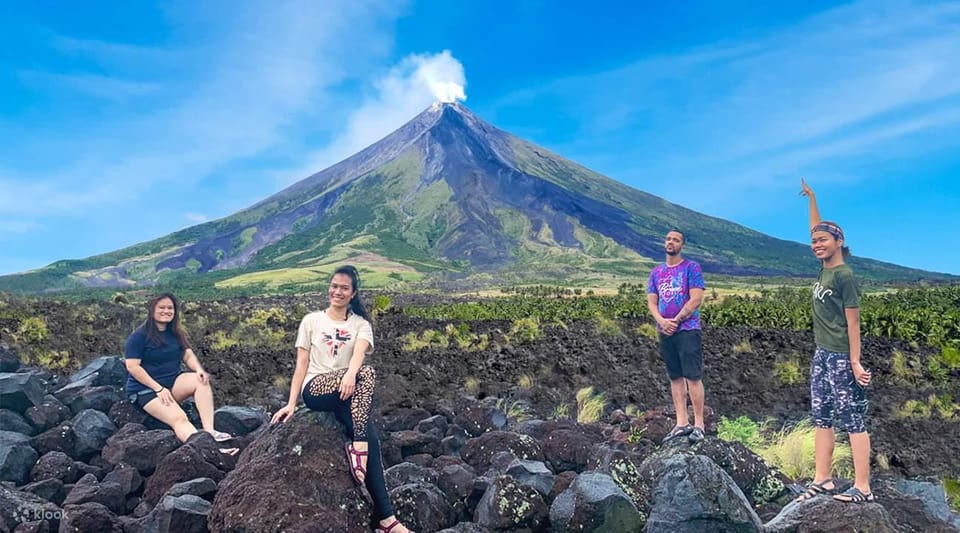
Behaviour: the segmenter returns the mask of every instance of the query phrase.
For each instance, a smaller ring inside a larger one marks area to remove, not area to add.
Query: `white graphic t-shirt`
[[[317,375],[347,368],[357,339],[364,339],[370,342],[366,354],[373,352],[373,339],[372,328],[369,322],[358,315],[350,313],[346,321],[334,321],[324,311],[309,313],[301,320],[295,347],[309,350],[309,363],[306,376],[303,383],[303,388]]]

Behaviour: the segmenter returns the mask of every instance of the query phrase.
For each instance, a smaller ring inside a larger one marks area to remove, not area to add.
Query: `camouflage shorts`
[[[864,416],[867,410],[868,401],[865,389],[857,383],[853,373],[848,353],[827,351],[817,346],[812,363],[810,387],[811,393],[811,408],[814,425],[820,428],[829,428],[836,427],[849,433],[861,433],[866,431]]]

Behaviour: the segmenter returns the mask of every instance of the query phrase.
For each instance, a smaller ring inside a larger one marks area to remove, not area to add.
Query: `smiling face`
[[[355,294],[353,288],[351,276],[344,274],[335,274],[331,279],[328,292],[330,303],[332,307],[346,307]]]
[[[811,237],[811,246],[814,254],[820,261],[827,261],[834,257],[841,249],[843,240],[838,240],[832,235],[825,231],[814,231]]]
[[[152,313],[152,317],[155,323],[160,327],[164,327],[172,322],[176,315],[176,311],[174,303],[170,298],[162,298],[155,303]]]
[[[684,237],[679,231],[670,231],[666,237],[664,246],[666,254],[670,256],[676,256],[681,252],[683,245]]]

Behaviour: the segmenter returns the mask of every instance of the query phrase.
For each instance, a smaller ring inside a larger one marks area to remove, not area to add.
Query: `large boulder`
[[[650,488],[652,510],[647,519],[646,531],[652,533],[664,532],[679,533],[708,531],[725,532],[738,532],[761,531],[762,526],[759,518],[738,486],[722,469],[706,456],[668,450],[648,457],[639,467],[641,477]]]
[[[125,494],[119,484],[114,482],[99,482],[93,474],[86,474],[75,484],[64,500],[64,507],[74,504],[78,505],[90,502],[95,502],[104,505],[113,513],[122,513],[125,509]]]
[[[217,482],[210,478],[197,478],[185,482],[177,483],[168,490],[164,498],[171,496],[176,497],[187,495],[196,496],[212,502],[218,487]]]
[[[384,472],[385,485],[388,491],[405,484],[410,483],[420,483],[437,484],[439,474],[435,469],[417,465],[408,462],[404,462],[387,468]]]
[[[225,406],[218,409],[214,412],[214,426],[219,430],[230,434],[236,437],[246,435],[254,431],[264,424],[269,422],[269,417],[265,412],[247,407],[239,406]]]
[[[543,460],[543,455],[539,443],[530,436],[517,433],[502,431],[490,431],[468,441],[461,450],[461,456],[465,462],[481,473],[490,467],[492,458],[498,453],[506,451],[521,459],[536,460]]]
[[[60,531],[69,532],[125,533],[121,520],[103,504],[95,502],[89,502],[81,504],[63,506],[63,517],[60,523]]]
[[[373,509],[349,473],[344,446],[346,439],[339,430],[339,424],[327,413],[300,413],[284,423],[258,430],[255,439],[241,454],[235,469],[221,482],[208,519],[210,530],[217,531],[269,532],[299,530],[354,532],[369,531]]]
[[[116,387],[106,386],[84,387],[75,394],[66,395],[62,393],[63,389],[54,394],[59,399],[71,409],[72,413],[77,414],[86,409],[93,409],[103,412],[104,414],[109,413],[113,404],[124,400],[123,396],[118,391]],[[75,385],[71,383],[68,387]]]
[[[64,483],[58,479],[52,478],[48,478],[23,485],[19,490],[37,495],[45,500],[60,506],[65,498],[66,494]]]
[[[117,428],[121,428],[129,423],[139,424],[146,426],[147,420],[155,420],[140,408],[129,401],[120,401],[113,404],[108,412],[108,416]],[[165,427],[151,429],[170,429]]]
[[[837,533],[853,531],[868,531],[872,533],[892,533],[899,531],[884,506],[878,503],[851,504],[837,501],[827,497],[820,497],[800,502],[794,501],[785,506],[778,515],[764,526],[765,533]]]
[[[648,516],[650,509],[650,488],[640,474],[637,464],[643,463],[636,456],[624,450],[604,445],[595,448],[588,464],[588,469],[609,475],[621,490],[629,496],[643,516]]]
[[[137,492],[143,484],[143,478],[135,467],[124,463],[118,463],[110,472],[106,474],[102,481],[105,483],[109,482],[117,484],[120,488],[125,497],[127,497]]]
[[[540,493],[531,486],[525,485],[508,476],[500,476],[495,479],[481,499],[477,506],[474,514],[475,522],[485,527],[496,530],[512,530],[524,528],[532,530],[539,530],[543,528],[547,519],[549,511]]]
[[[440,439],[444,438],[447,434],[447,430],[449,425],[446,417],[439,415],[435,415],[433,416],[422,420],[414,427],[414,431],[421,433],[433,435]]]
[[[595,433],[589,431],[581,426],[570,429],[560,429],[549,433],[541,442],[545,459],[555,472],[570,470],[580,473],[585,470],[589,458],[593,449],[602,437]]]
[[[21,362],[17,353],[9,345],[4,342],[0,341],[0,373],[12,373],[17,371],[20,367]]]
[[[37,481],[45,479],[57,479],[66,484],[74,483],[81,477],[82,473],[77,466],[74,460],[65,453],[57,451],[52,451],[43,455],[33,466],[30,475],[31,481]]]
[[[389,432],[408,430],[412,430],[421,421],[431,416],[430,412],[421,408],[400,408],[383,415],[383,422],[382,427],[384,431]]]
[[[110,386],[118,388],[123,387],[126,381],[127,376],[127,372],[124,361],[119,356],[102,356],[92,361],[71,376],[69,380],[72,383],[83,382],[88,386]]]
[[[608,475],[595,472],[585,472],[577,476],[569,488],[555,498],[549,510],[549,515],[553,531],[560,533],[569,532],[595,532],[599,533],[611,531],[635,532],[641,531],[644,525],[644,518],[630,499],[614,482]]]
[[[208,531],[207,520],[211,507],[210,502],[198,496],[186,494],[178,496],[165,496],[153,510],[139,522],[145,531],[154,532],[187,533],[204,533]]]
[[[153,472],[160,460],[181,445],[172,430],[147,430],[140,424],[127,424],[108,439],[101,452],[101,456],[108,464],[115,465],[122,462],[134,467],[142,474],[148,475]]]
[[[486,432],[500,430],[504,429],[507,423],[507,416],[502,410],[491,407],[487,407],[478,405],[470,405],[454,418],[454,423],[461,427],[472,437],[477,437]]]
[[[29,479],[30,472],[39,455],[31,445],[31,440],[28,436],[18,433],[0,430],[0,481],[10,481],[17,485],[24,485]]]
[[[156,504],[170,488],[179,483],[202,477],[210,478],[217,482],[221,481],[233,467],[235,462],[234,458],[219,451],[220,446],[208,432],[200,431],[191,436],[186,443],[164,457],[158,464],[154,472],[146,481],[143,498],[150,505]]]
[[[23,434],[29,436],[35,435],[35,429],[18,413],[8,409],[0,409],[0,427],[4,430]]]
[[[104,412],[92,409],[84,409],[73,418],[72,425],[74,436],[74,458],[80,460],[86,460],[101,451],[108,439],[116,430],[114,424]]]
[[[549,468],[541,461],[531,461],[519,459],[515,459],[505,468],[505,474],[518,482],[535,490],[544,498],[548,497],[552,490],[555,480],[555,476]]]
[[[396,516],[405,526],[414,531],[437,531],[453,525],[457,522],[456,513],[444,494],[434,485],[427,483],[409,483],[396,488],[389,492]]]
[[[69,408],[62,404],[57,398],[52,395],[45,395],[41,403],[27,409],[24,414],[25,418],[33,427],[38,432],[44,432],[56,426],[69,419],[72,415]]]
[[[791,481],[777,470],[764,462],[762,458],[753,453],[741,443],[724,441],[713,437],[708,437],[691,447],[694,452],[708,457],[728,474],[740,488],[752,505],[760,505],[777,500],[789,492],[787,486]]]
[[[56,527],[61,515],[60,507],[34,494],[10,489],[0,484],[0,531],[13,531],[19,524],[43,520],[48,520]]]
[[[52,451],[59,451],[69,455],[74,454],[75,444],[75,438],[71,424],[68,422],[51,428],[31,438],[31,444],[36,451],[42,455]]]
[[[918,499],[929,514],[941,521],[945,522],[960,531],[960,513],[952,511],[948,503],[943,485],[921,481],[904,479],[896,482],[895,490],[900,494]]]
[[[411,430],[403,430],[392,433],[385,444],[399,449],[402,458],[420,454],[428,454],[432,456],[437,456],[442,453],[441,442],[440,438],[431,434],[426,434]]]
[[[0,373],[0,405],[21,415],[30,407],[41,404],[44,394],[41,380],[32,373]]]

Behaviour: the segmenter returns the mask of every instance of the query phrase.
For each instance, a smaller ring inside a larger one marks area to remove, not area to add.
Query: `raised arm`
[[[801,185],[802,189],[800,194],[808,197],[809,203],[809,225],[811,230],[821,221],[821,217],[818,208],[814,191],[808,185],[802,177],[801,179]]]

